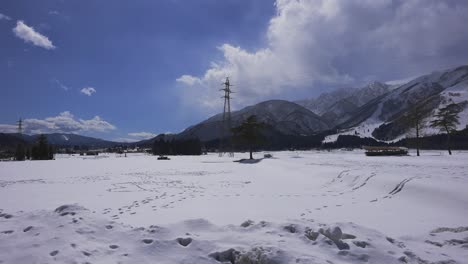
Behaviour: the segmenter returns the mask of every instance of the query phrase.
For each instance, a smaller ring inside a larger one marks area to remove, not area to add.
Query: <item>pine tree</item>
[[[247,118],[241,125],[232,129],[234,136],[237,140],[247,144],[249,151],[250,155],[250,159],[253,159],[253,150],[256,145],[263,139],[260,133],[260,129],[264,127],[264,124],[257,121],[256,115],[252,115]]]
[[[459,120],[458,114],[464,109],[460,105],[453,103],[443,108],[439,109],[438,113],[435,115],[435,119],[431,122],[431,126],[435,128],[439,128],[441,132],[445,132],[447,135],[447,146],[449,155],[452,155],[450,141],[450,137],[452,132],[456,130],[456,127],[459,123],[458,118]]]
[[[48,150],[48,158],[49,160],[53,160],[54,158],[54,149],[52,145],[49,145]]]
[[[27,161],[28,160],[32,159],[31,158],[31,150],[28,146],[26,149],[26,153],[25,153]]]
[[[53,159],[54,152],[52,146],[49,145],[47,141],[47,137],[46,136],[41,134],[38,138],[36,143],[33,147],[31,153],[31,158],[34,160],[46,160]]]
[[[19,143],[17,146],[15,153],[15,160],[20,161],[24,161],[25,159],[25,148],[23,144]]]

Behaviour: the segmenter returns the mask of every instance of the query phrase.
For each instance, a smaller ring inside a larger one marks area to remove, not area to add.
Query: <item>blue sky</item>
[[[180,96],[176,93],[175,80],[186,72],[197,74],[207,68],[216,55],[216,47],[227,41],[253,49],[262,42],[262,34],[274,12],[272,1],[248,1],[226,0],[183,1],[173,0],[149,1],[64,1],[49,0],[42,1],[1,0],[0,12],[11,19],[0,19],[0,76],[2,100],[0,123],[14,124],[19,117],[40,119],[56,116],[67,110],[76,118],[91,119],[97,115],[117,128],[106,133],[81,132],[109,138],[127,137],[128,133],[145,131],[155,133],[170,131],[179,131],[204,117],[191,114],[179,105]],[[19,19],[28,26],[47,37],[56,48],[46,49],[26,42],[16,36],[12,30]],[[91,86],[96,92],[89,97],[79,91]]]
[[[218,90],[222,79],[229,75],[236,85],[235,109],[270,98],[296,99],[314,96],[321,92],[335,88],[358,86],[374,80],[386,81],[404,78],[468,63],[467,0],[409,0],[342,1],[322,0],[255,0],[206,0],[186,1],[178,0],[138,1],[90,0],[2,0],[0,6],[0,86],[1,92],[0,131],[11,131],[19,117],[26,119],[27,132],[70,132],[110,139],[138,139],[164,132],[177,132],[222,110]]]

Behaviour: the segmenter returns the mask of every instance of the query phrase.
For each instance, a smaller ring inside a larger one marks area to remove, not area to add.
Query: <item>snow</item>
[[[432,112],[431,116],[425,119],[422,131],[422,135],[434,135],[440,133],[440,129],[431,127],[431,121],[435,119],[435,114],[441,109],[452,103],[461,104],[461,105],[466,104],[462,112],[458,113],[459,119],[459,123],[455,129],[460,130],[465,129],[468,125],[468,80],[465,80],[445,90],[441,93],[442,101],[440,105]],[[446,131],[442,131],[443,133]]]
[[[431,114],[423,123],[423,128],[421,132],[423,136],[433,135],[441,132],[437,129],[430,127],[430,122],[435,118],[434,116],[439,109],[453,102],[458,103],[464,103],[468,104],[468,85],[467,76],[468,68],[464,66],[441,72],[436,72],[417,78],[406,83],[393,90],[378,101],[375,111],[361,123],[355,126],[326,137],[323,142],[335,142],[339,135],[358,135],[361,137],[372,137],[372,132],[381,125],[392,121],[393,116],[420,101],[428,98],[439,92],[442,99],[442,103],[437,108],[433,110]],[[464,111],[460,113],[460,123],[457,127],[458,131],[467,127],[468,121],[468,107],[465,107]],[[396,138],[387,142],[395,142],[407,136],[414,136],[412,132],[402,134]],[[386,104],[393,105],[392,107],[384,107]],[[438,91],[441,87],[446,88],[442,91]],[[434,85],[435,82],[441,86]]]
[[[451,157],[440,151],[423,151],[421,157],[366,157],[362,151],[306,151],[302,152],[273,152],[273,158],[250,164],[232,162],[249,155],[237,153],[235,158],[223,157],[213,154],[203,156],[171,157],[171,161],[158,161],[156,157],[139,154],[128,154],[126,158],[109,154],[96,157],[86,157],[62,155],[51,161],[0,162],[0,263],[45,263],[55,261],[59,263],[217,263],[224,260],[239,263],[251,263],[255,260],[271,263],[387,263],[430,263],[440,261],[444,263],[463,263],[468,256],[468,226],[466,221],[468,214],[468,193],[467,152],[455,152]],[[264,153],[255,153],[258,158]]]
[[[358,136],[362,138],[366,137],[371,138],[375,138],[372,136],[372,132],[381,125],[384,123],[382,122],[377,121],[373,121],[369,120],[358,125],[358,126],[343,130],[338,132],[338,133],[326,136],[324,140],[322,141],[323,143],[336,142],[338,138],[339,135],[353,135]]]

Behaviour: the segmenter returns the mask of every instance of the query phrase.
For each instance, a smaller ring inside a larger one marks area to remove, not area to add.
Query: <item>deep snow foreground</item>
[[[61,156],[54,161],[0,162],[0,263],[119,263],[217,263],[221,262],[272,263],[464,263],[468,257],[468,153],[457,152],[451,157],[437,151],[423,152],[423,157],[365,157],[361,151],[312,152],[273,152],[275,159],[266,159],[254,164],[233,163],[233,159],[214,155],[195,157],[174,157],[169,161],[157,161],[156,157],[139,155],[126,157],[110,156],[91,158]],[[237,159],[247,154],[235,154]]]

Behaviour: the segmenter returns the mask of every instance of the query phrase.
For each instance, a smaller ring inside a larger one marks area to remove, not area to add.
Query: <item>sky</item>
[[[176,133],[222,110],[221,84],[228,75],[234,85],[233,108],[238,109],[251,104],[270,99],[297,100],[316,96],[323,92],[338,88],[357,87],[371,81],[389,81],[403,79],[461,65],[468,64],[468,0],[257,0],[196,0],[192,1],[174,0],[98,0],[1,0],[0,5],[0,132],[15,132],[18,118],[24,118],[25,133],[75,133],[120,141],[135,141],[166,132]]]

